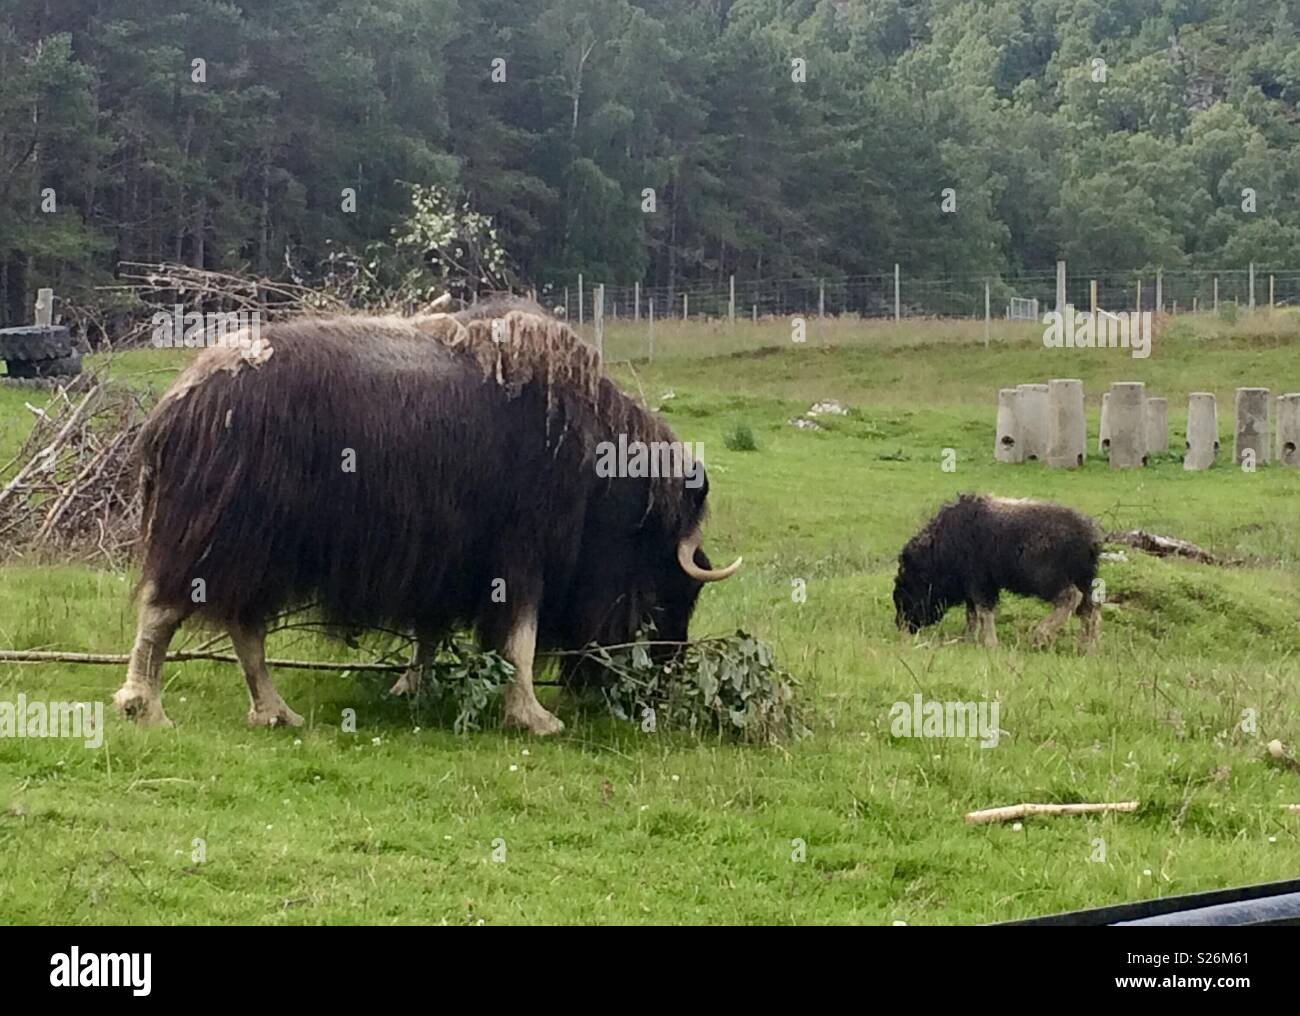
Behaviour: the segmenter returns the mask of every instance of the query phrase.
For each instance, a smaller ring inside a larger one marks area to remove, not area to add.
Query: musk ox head
[[[951,602],[945,587],[945,576],[937,563],[933,544],[928,533],[922,533],[905,546],[899,557],[899,568],[895,580],[893,596],[896,612],[896,625],[913,634],[921,628],[937,623],[941,619]]]
[[[741,559],[717,570],[701,546],[701,527],[706,511],[707,479],[697,487],[684,487],[668,511],[647,510],[645,484],[632,479],[614,479],[590,518],[581,545],[577,584],[562,618],[556,618],[564,648],[580,649],[590,645],[619,646],[635,641],[639,632],[649,630],[653,642],[684,642],[700,591],[704,584],[728,578],[741,566]],[[568,662],[563,678],[574,685],[595,682],[606,676],[598,663],[581,659]],[[652,657],[666,662],[677,653],[672,645],[652,646]]]

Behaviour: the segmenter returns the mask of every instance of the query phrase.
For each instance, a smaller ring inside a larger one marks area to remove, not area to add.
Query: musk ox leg
[[[424,667],[432,654],[425,641],[416,637],[412,657],[407,669],[392,686],[388,693],[395,696],[409,696],[413,698],[417,695],[421,682]]]
[[[1081,653],[1089,653],[1096,648],[1099,636],[1100,618],[1100,608],[1089,595],[1084,595],[1077,611],[1081,624],[1079,647]]]
[[[163,709],[161,676],[168,646],[175,632],[188,613],[184,609],[164,607],[153,602],[153,586],[148,584],[141,590],[137,632],[125,680],[114,696],[114,704],[121,715],[143,726],[171,725]]]
[[[265,658],[265,628],[230,626],[229,633],[249,690],[250,706],[247,719],[250,726],[301,726],[305,720],[286,704],[273,685],[271,681]]]
[[[995,625],[995,608],[991,606],[975,605],[975,612],[976,622],[980,643],[987,648],[996,648],[998,644]]]
[[[505,637],[501,652],[515,667],[515,676],[504,692],[504,722],[507,727],[518,727],[539,735],[559,733],[564,729],[564,724],[537,701],[534,690],[532,671],[536,644],[537,626],[537,614],[534,608],[527,608],[515,617]]]
[[[1053,601],[1053,609],[1039,624],[1035,630],[1032,641],[1034,648],[1043,648],[1051,642],[1061,627],[1080,606],[1084,596],[1077,587],[1071,586],[1061,592]]]

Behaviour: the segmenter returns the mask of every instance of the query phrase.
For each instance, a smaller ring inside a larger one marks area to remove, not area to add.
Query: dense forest
[[[360,258],[376,276],[408,270],[413,192],[429,186],[490,222],[518,285],[564,285],[575,276],[668,287],[727,277],[837,277],[886,270],[899,261],[917,274],[1007,273],[1048,266],[1061,255],[1080,271],[1300,263],[1300,5],[1286,0],[211,0],[0,0],[0,324],[28,319],[36,285],[53,285],[67,299],[101,299],[122,261],[165,261],[271,277],[319,278],[343,257]],[[431,251],[415,252],[427,270],[449,274]]]

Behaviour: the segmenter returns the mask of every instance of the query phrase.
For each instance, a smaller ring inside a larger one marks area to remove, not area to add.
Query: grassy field
[[[716,561],[746,555],[740,575],[702,593],[696,634],[747,630],[773,644],[783,665],[803,680],[813,734],[797,743],[761,748],[638,727],[560,704],[566,733],[546,741],[491,729],[459,736],[384,695],[381,679],[283,671],[276,683],[309,724],[298,731],[245,729],[246,691],[233,664],[170,665],[164,677],[172,729],[140,731],[111,716],[99,751],[71,741],[0,739],[0,920],[7,922],[495,923],[524,922],[978,923],[1297,875],[1299,818],[1281,807],[1300,800],[1300,777],[1262,761],[1266,741],[1300,742],[1300,473],[1275,466],[1185,473],[1173,455],[1142,471],[1111,473],[1098,459],[1070,473],[992,462],[996,388],[1059,376],[1085,379],[1093,450],[1100,393],[1113,380],[1142,380],[1169,400],[1174,447],[1180,447],[1187,391],[1217,391],[1225,448],[1229,448],[1232,388],[1245,383],[1300,390],[1300,317],[1280,314],[1236,323],[1178,321],[1143,361],[1118,351],[1044,349],[1034,329],[997,329],[984,349],[982,324],[835,325],[794,346],[785,325],[749,326],[743,341],[719,326],[659,325],[656,359],[616,365],[618,379],[664,412],[682,439],[703,442],[714,495],[706,545]],[[1108,528],[1143,527],[1192,540],[1245,565],[1222,568],[1129,555],[1101,569],[1108,591],[1099,652],[1077,656],[1073,621],[1053,650],[1030,651],[1027,638],[1045,605],[1006,598],[995,651],[962,643],[960,610],[922,638],[900,643],[889,602],[894,560],[902,543],[946,498],[965,490],[1053,498],[1098,515]],[[74,566],[0,566],[0,647],[126,652],[133,632],[128,576]],[[889,707],[920,692],[927,700],[998,701],[1002,736],[994,749],[971,740],[892,737]],[[0,665],[0,698],[107,699],[123,677],[117,667]],[[1136,815],[1026,820],[1022,827],[964,825],[965,810],[1028,801],[1106,801],[1138,799]],[[0,463],[27,429],[29,393],[0,392]],[[116,373],[159,385],[177,365],[176,354],[145,352],[119,358]],[[853,411],[806,432],[787,423],[819,399],[838,399]],[[607,338],[613,357],[638,355],[645,330],[613,325]],[[274,654],[340,653],[335,645],[286,641]],[[758,450],[730,451],[726,436],[747,424]],[[340,730],[342,709],[357,710],[357,733]]]

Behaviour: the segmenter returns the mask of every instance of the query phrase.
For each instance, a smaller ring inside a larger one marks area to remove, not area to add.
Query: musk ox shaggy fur
[[[708,487],[679,476],[603,477],[592,467],[599,445],[619,440],[675,441],[666,424],[621,392],[603,372],[598,355],[561,322],[512,311],[499,320],[434,314],[413,318],[310,319],[264,327],[258,341],[205,350],[178,378],[147,418],[138,443],[143,509],[139,629],[125,682],[114,698],[121,712],[145,723],[162,723],[161,664],[178,624],[189,618],[228,630],[250,691],[250,724],[300,724],[270,681],[264,653],[265,624],[280,611],[311,604],[327,621],[349,627],[403,627],[427,647],[453,627],[468,626],[515,666],[505,697],[505,722],[542,734],[563,728],[536,700],[532,684],[534,651],[626,642],[649,620],[662,640],[683,640],[702,583],[728,577],[738,565],[714,570],[699,544]]]
[[[1086,652],[1097,642],[1100,612],[1093,593],[1103,535],[1092,519],[1067,507],[1046,502],[964,494],[947,504],[902,548],[894,589],[896,623],[910,633],[939,621],[950,606],[965,604],[967,615],[967,635],[989,646],[997,645],[993,614],[1001,591],[1036,597],[1052,604],[1052,610],[1035,630],[1034,645],[1045,646],[1074,612],[1081,620],[1080,648]]]
[[[502,318],[508,313],[517,311],[547,318],[554,317],[551,313],[535,300],[514,294],[501,293],[491,295],[450,315],[463,323],[483,319]]]

